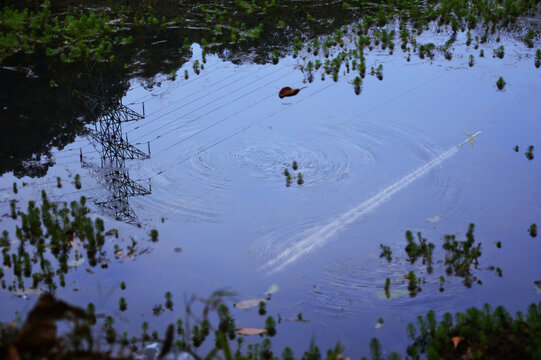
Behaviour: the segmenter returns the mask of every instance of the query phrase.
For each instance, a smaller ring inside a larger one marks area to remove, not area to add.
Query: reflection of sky
[[[150,317],[152,306],[164,301],[163,294],[169,289],[178,302],[184,294],[206,295],[223,285],[239,289],[239,299],[260,296],[273,281],[282,289],[268,304],[269,314],[293,318],[299,311],[312,322],[304,324],[286,322],[277,329],[289,346],[295,338],[297,352],[306,347],[312,333],[324,348],[342,340],[352,354],[367,353],[368,340],[375,335],[393,346],[401,346],[406,323],[431,308],[441,311],[456,311],[487,302],[507,305],[512,312],[540,299],[532,287],[541,272],[538,257],[541,245],[526,232],[531,222],[541,223],[539,158],[529,162],[524,155],[528,145],[540,146],[541,123],[539,119],[541,84],[531,58],[518,59],[524,46],[507,44],[504,60],[491,59],[491,48],[485,48],[486,58],[477,58],[474,68],[467,67],[468,52],[458,48],[451,62],[436,60],[430,65],[414,56],[409,64],[399,49],[393,57],[367,56],[367,67],[384,62],[384,81],[367,75],[360,97],[354,94],[351,73],[334,84],[330,78],[322,83],[319,76],[295,97],[281,100],[276,96],[282,86],[302,86],[302,74],[292,68],[297,60],[285,59],[276,66],[230,65],[208,56],[207,70],[197,78],[191,73],[189,83],[183,79],[183,68],[175,82],[166,82],[149,94],[142,88],[129,92],[124,104],[144,99],[147,119],[124,127],[131,141],[143,148],[151,141],[152,159],[128,164],[132,178],[151,179],[152,195],[130,198],[129,202],[147,229],[158,227],[161,239],[152,252],[90,275],[82,271],[67,275],[68,286],[79,288],[79,292],[59,291],[68,300],[85,304],[89,299],[115,313],[119,296],[128,298],[125,326],[139,325],[141,313],[154,329],[170,319]],[[400,279],[411,267],[401,260],[391,266],[378,259],[380,243],[390,245],[395,256],[403,256],[405,230],[420,231],[439,248],[443,234],[456,233],[461,240],[470,222],[476,222],[475,239],[483,243],[481,267],[493,265],[503,268],[503,279],[484,269],[477,272],[484,284],[467,291],[454,277],[445,284],[445,294],[437,294],[438,269],[417,298],[381,299],[373,294],[384,285],[385,277]],[[259,268],[306,231],[328,223],[466,138],[462,131],[472,132],[482,130],[473,150],[468,143],[452,157],[330,237],[324,246],[302,255],[282,270],[269,275]],[[103,198],[108,193],[78,165],[78,150],[67,165],[53,168],[48,177],[34,182],[55,181],[56,176],[79,172],[90,197]],[[285,188],[283,169],[296,160],[306,183]],[[239,326],[259,327],[264,321],[253,312],[236,312]],[[5,210],[13,178],[5,176],[0,179]],[[502,75],[508,84],[503,93],[496,90],[495,81]],[[37,188],[21,189],[20,198],[39,195]],[[380,316],[385,319],[384,328],[377,333],[372,327]],[[74,191],[72,184],[61,189],[51,188],[52,195]],[[87,149],[90,159],[92,148],[82,140],[72,147]],[[148,245],[141,230],[133,229],[141,244]],[[11,310],[20,305],[3,292]],[[129,285],[124,293],[117,286],[122,279]],[[436,215],[443,218],[432,224],[425,219]],[[502,249],[495,249],[495,241],[503,241]],[[2,218],[0,229],[10,223]],[[99,294],[111,294],[99,300]],[[181,246],[182,253],[172,251]]]

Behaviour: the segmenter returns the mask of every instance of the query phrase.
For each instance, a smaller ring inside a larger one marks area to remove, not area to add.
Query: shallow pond
[[[58,297],[83,307],[91,300],[99,310],[117,317],[118,330],[140,329],[141,321],[148,321],[151,329],[161,329],[183,314],[182,298],[194,294],[205,296],[224,286],[238,291],[233,301],[262,297],[273,283],[280,287],[267,304],[268,314],[282,317],[274,343],[279,348],[290,345],[297,355],[306,349],[312,336],[323,350],[341,341],[350,357],[369,354],[368,340],[377,335],[387,351],[403,351],[407,340],[405,326],[430,309],[453,312],[484,304],[503,305],[513,312],[541,299],[533,284],[541,275],[541,242],[528,234],[529,225],[541,222],[541,167],[539,159],[528,160],[524,153],[529,145],[540,145],[541,71],[533,66],[533,52],[511,38],[502,39],[506,52],[504,59],[492,58],[494,43],[484,44],[484,59],[459,36],[452,60],[410,58],[398,48],[393,56],[376,49],[366,55],[367,68],[383,64],[384,81],[367,74],[358,97],[353,90],[355,71],[322,81],[318,72],[312,83],[304,83],[299,60],[286,57],[276,65],[234,64],[209,54],[202,74],[195,75],[189,63],[177,71],[176,80],[164,75],[154,80],[161,85],[148,89],[136,80],[121,102],[139,115],[120,107],[117,116],[133,116],[132,120],[115,127],[103,117],[95,129],[98,135],[81,137],[63,150],[52,153],[55,164],[42,179],[16,178],[10,173],[0,177],[1,214],[9,213],[10,200],[17,199],[21,208],[28,199],[39,199],[43,187],[54,201],[69,201],[86,195],[93,211],[106,219],[106,228],[118,227],[124,247],[132,237],[139,242],[137,257],[112,259],[107,269],[91,268],[85,262],[66,275],[66,286],[57,290]],[[407,262],[405,231],[419,232],[436,245],[435,260],[445,259],[441,245],[444,234],[456,234],[461,241],[473,221],[476,241],[482,243],[482,256],[475,274],[483,283],[466,288],[459,277],[447,276],[443,292],[439,292],[439,276],[445,274],[444,265],[435,261],[433,274],[427,274],[424,266]],[[15,311],[28,311],[33,303],[2,290],[2,319],[10,319]],[[263,327],[264,319],[254,310],[231,309],[239,327]],[[410,298],[404,277],[411,269],[426,280],[421,292]],[[163,302],[165,291],[171,291],[176,305],[172,313],[152,316],[152,306]],[[283,86],[308,86],[292,98],[279,99],[278,92]],[[305,183],[286,186],[285,167],[293,175],[301,172]],[[391,264],[380,257],[380,244],[389,245],[393,252]],[[474,144],[456,145],[467,139],[464,133],[482,131]],[[0,230],[14,231],[14,222],[5,215],[0,221]],[[154,227],[160,232],[158,243],[150,243],[148,233]],[[76,173],[81,175],[82,188],[79,192],[70,182]],[[120,313],[117,299],[126,297],[129,310]],[[387,277],[391,279],[391,297],[387,299],[383,288]],[[497,91],[496,81],[501,75],[507,83],[504,91]],[[200,59],[200,45],[192,44],[193,59]],[[487,269],[490,265],[502,268],[503,277]],[[468,67],[468,54],[475,54],[475,66]],[[65,186],[56,188],[56,177],[62,177]],[[20,184],[18,194],[13,194],[12,182]],[[299,312],[308,322],[293,321]],[[120,281],[126,281],[127,290],[120,290]],[[111,176],[111,170],[120,165],[122,169]],[[383,327],[375,326],[380,317],[384,319]],[[129,152],[135,159],[121,159]]]

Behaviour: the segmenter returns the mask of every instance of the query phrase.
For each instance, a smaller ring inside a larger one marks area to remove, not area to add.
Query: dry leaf
[[[338,354],[336,357],[336,359],[349,360],[353,360],[350,357],[342,355],[343,354]]]
[[[460,342],[464,340],[464,337],[460,336],[454,336],[456,337],[452,337],[451,340],[452,341],[454,345],[454,349],[456,349],[458,346]]]
[[[234,304],[234,306],[240,309],[246,309],[259,306],[259,304],[261,301],[265,302],[269,300],[269,298],[262,298],[260,299],[253,299],[240,301]]]
[[[405,279],[409,279],[409,274],[407,274],[405,275],[404,276]]]
[[[250,328],[238,328],[240,329],[236,329],[235,332],[241,335],[257,335],[262,334],[267,332],[267,330],[266,329]]]

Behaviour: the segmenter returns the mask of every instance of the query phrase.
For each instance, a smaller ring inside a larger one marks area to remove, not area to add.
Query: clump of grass
[[[304,182],[303,178],[302,173],[298,173],[297,176],[297,183],[298,185],[302,185]]]
[[[185,69],[184,74],[185,81],[186,80],[190,79],[189,78],[189,74],[187,69]]]
[[[479,57],[484,57],[484,51],[485,50],[481,49],[479,55]]]
[[[387,298],[389,299],[390,297],[390,279],[388,278],[386,278],[384,289],[386,297]]]
[[[57,177],[57,188],[61,188],[62,186],[61,182],[61,178],[59,177]]]
[[[123,290],[127,289],[126,288],[126,284],[123,280],[120,284],[120,288]]]
[[[503,91],[504,87],[505,89],[506,84],[505,79],[504,81],[503,77],[499,77],[499,78],[496,83],[498,90]]]
[[[537,49],[536,51],[536,55],[534,64],[536,68],[539,68],[541,65],[541,49]]]
[[[293,161],[292,165],[292,169],[296,171],[298,168],[298,163],[295,161]]]
[[[18,190],[16,182],[13,182],[13,191],[16,195],[18,192]]]
[[[517,144],[514,148],[514,151],[517,152],[519,151],[519,147]]]

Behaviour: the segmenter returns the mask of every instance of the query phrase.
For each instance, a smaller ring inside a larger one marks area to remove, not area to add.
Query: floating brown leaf
[[[455,336],[451,338],[451,340],[453,343],[455,349],[457,348],[460,342],[464,340],[465,339],[461,336]]]
[[[257,335],[262,334],[267,332],[267,329],[249,328],[238,328],[240,329],[236,329],[235,332],[241,335]]]
[[[249,309],[247,308],[257,307],[261,301],[265,302],[269,300],[271,298],[262,298],[260,299],[252,299],[240,301],[234,304],[234,306],[240,309]]]

